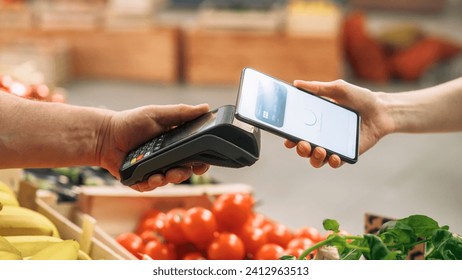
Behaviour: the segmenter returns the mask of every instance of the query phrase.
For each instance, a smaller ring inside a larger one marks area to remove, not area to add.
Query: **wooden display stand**
[[[76,30],[3,30],[0,34],[0,46],[20,41],[35,40],[62,40],[68,44],[71,49],[73,75],[80,78],[121,79],[165,83],[177,83],[179,67],[179,48],[178,44],[179,30],[173,27],[159,27],[148,30],[132,31]]]
[[[278,33],[214,30],[193,29],[184,31],[184,57],[183,70],[185,81],[190,84],[221,84],[238,85],[242,68],[251,67],[291,83],[295,79],[328,81],[337,79],[342,76],[342,58],[339,34],[318,34],[298,36]]]

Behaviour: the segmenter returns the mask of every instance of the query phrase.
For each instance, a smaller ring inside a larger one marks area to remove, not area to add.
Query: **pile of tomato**
[[[65,98],[63,94],[57,89],[51,90],[47,85],[42,83],[38,84],[34,84],[30,85],[20,82],[8,75],[0,75],[0,90],[4,92],[10,93],[17,96],[28,99],[32,99],[42,101],[63,103],[65,102]]]
[[[254,211],[254,199],[250,194],[242,193],[228,193],[218,196],[212,205],[211,210],[202,207],[182,208],[176,208],[163,212],[154,209],[146,212],[140,219],[135,231],[123,233],[116,237],[117,242],[134,255],[140,259],[171,260],[199,260],[203,259],[218,260],[240,260],[245,259],[268,260],[275,260],[287,254],[298,258],[303,251],[326,237],[313,227],[303,227],[293,231],[281,223],[272,220],[260,213]]]

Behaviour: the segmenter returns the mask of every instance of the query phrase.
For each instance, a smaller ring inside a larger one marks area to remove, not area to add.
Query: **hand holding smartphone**
[[[360,116],[357,112],[309,92],[302,90],[282,81],[250,68],[245,68],[242,72],[236,108],[236,118],[260,128],[295,142],[303,140],[314,146],[325,148],[329,155],[336,154],[344,161],[348,163],[355,163],[358,159]]]

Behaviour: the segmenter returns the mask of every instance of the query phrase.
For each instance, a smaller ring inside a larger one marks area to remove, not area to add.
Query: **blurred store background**
[[[195,103],[208,102],[212,108],[235,103],[241,68],[250,66],[289,82],[298,79],[327,81],[341,79],[376,90],[394,92],[431,86],[462,76],[462,0],[418,0],[396,1],[364,0],[256,0],[252,1],[122,0],[0,0],[0,60],[1,88],[25,97],[122,110],[148,104]],[[462,133],[424,135],[393,135],[385,138],[354,165],[346,165],[336,171],[326,167],[314,170],[306,160],[283,147],[283,139],[263,132],[261,158],[254,166],[240,170],[212,167],[206,175],[222,183],[243,183],[251,185],[259,205],[258,210],[291,227],[311,225],[321,228],[322,219],[335,218],[347,230],[354,233],[362,233],[365,212],[398,218],[417,213],[430,216],[461,233],[462,191]]]

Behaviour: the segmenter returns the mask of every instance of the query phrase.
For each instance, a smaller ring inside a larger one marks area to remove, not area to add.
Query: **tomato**
[[[144,243],[144,244],[148,243],[148,242],[153,240],[162,241],[163,238],[158,232],[150,230],[146,230],[142,232],[139,235],[142,239]]]
[[[206,258],[199,252],[191,252],[186,254],[185,254],[182,259],[185,260],[206,260]]]
[[[269,224],[264,227],[263,229],[266,233],[268,242],[277,244],[284,248],[286,248],[291,239],[292,241],[293,235],[289,228],[282,224],[278,223],[272,223],[274,224]]]
[[[186,211],[184,208],[173,208],[166,213],[165,219],[165,223],[164,228],[162,232],[164,237],[166,241],[175,244],[184,244],[188,242],[184,234],[181,226],[183,218],[183,216]]]
[[[253,203],[253,199],[250,194],[236,193],[227,193],[219,196],[214,202],[212,206],[212,211],[216,218],[218,224],[221,229],[225,231],[233,231],[241,228],[250,216],[252,212]]]
[[[257,252],[254,259],[259,260],[276,260],[283,256],[284,254],[284,248],[277,244],[272,243],[268,243],[264,245],[257,251]]]
[[[209,242],[214,236],[214,234],[217,230],[217,223],[213,214],[211,211],[202,207],[192,207],[184,213],[182,222],[181,227],[184,234],[188,241],[197,244],[201,244]]]
[[[322,234],[319,231],[319,230],[313,227],[306,226],[296,230],[294,233],[294,237],[305,237],[310,239],[314,242],[316,243],[322,240],[323,238]]]
[[[250,256],[254,256],[257,252],[263,245],[267,243],[267,239],[266,234],[263,230],[263,229],[251,227],[252,226],[247,226],[242,229],[238,234],[244,244],[245,249],[248,254],[250,254]]]
[[[163,229],[164,229],[165,225],[166,214],[160,212],[155,215],[150,215],[140,220],[140,222],[137,227],[136,232],[136,233],[141,234],[141,232],[143,232],[147,230],[156,231],[154,232],[162,233]]]
[[[176,259],[176,255],[174,246],[171,244],[165,244],[161,242],[156,240],[152,240],[147,243],[144,248],[143,253],[147,255],[154,260],[172,260]]]
[[[208,259],[213,260],[240,260],[244,259],[245,255],[245,250],[244,245],[240,238],[235,234],[226,232],[222,232],[210,243],[207,249],[207,253]]]
[[[284,256],[294,256],[297,260],[299,257],[304,251],[303,249],[295,247],[291,247],[293,248],[287,248],[283,253]]]
[[[303,250],[305,250],[309,248],[314,245],[314,243],[311,239],[304,237],[298,237],[294,238],[288,243],[287,248],[299,248]]]
[[[135,256],[139,258],[140,258],[140,253],[143,251],[144,245],[142,238],[136,234],[131,232],[127,232],[121,234],[116,237],[116,241],[124,248]]]

